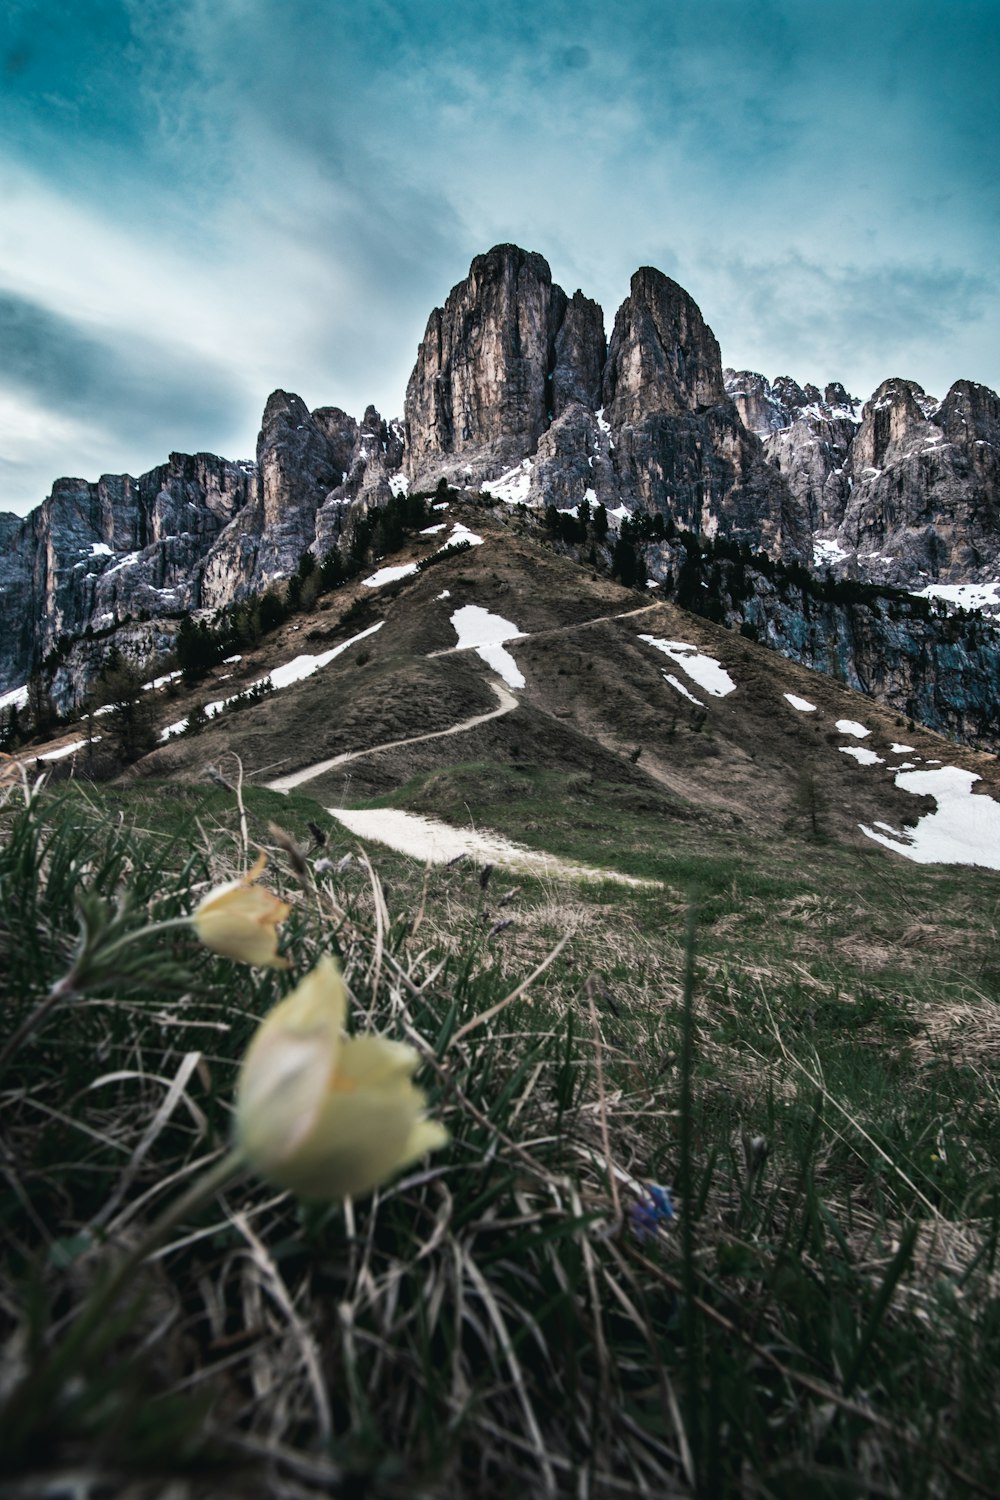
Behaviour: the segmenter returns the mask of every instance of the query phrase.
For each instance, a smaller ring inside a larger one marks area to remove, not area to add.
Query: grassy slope
[[[1000,1025],[995,873],[912,865],[858,835],[859,818],[913,816],[921,805],[839,754],[833,719],[863,718],[880,750],[896,737],[979,771],[995,787],[995,767],[711,626],[660,607],[655,632],[693,639],[731,666],[741,690],[701,718],[677,706],[635,639],[636,624],[579,624],[637,602],[605,584],[582,606],[570,563],[486,546],[478,563],[444,564],[390,601],[366,662],[350,661],[155,757],[143,776],[118,787],[53,789],[29,818],[8,799],[0,861],[0,949],[13,1025],[66,967],[75,887],[135,891],[138,912],[187,910],[198,886],[271,849],[273,878],[296,888],[272,820],[309,848],[311,820],[326,833],[288,927],[297,972],[326,947],[341,951],[360,1010],[384,1030],[424,1036],[435,1051],[424,1077],[455,1138],[426,1171],[349,1210],[301,1208],[252,1184],[229,1193],[157,1264],[142,1317],[62,1404],[38,1406],[22,1443],[7,1435],[9,1469],[28,1485],[87,1456],[104,1473],[176,1474],[187,1463],[190,1493],[434,1495],[589,1494],[928,1495],[992,1493],[999,1456],[992,1389],[1000,1342],[996,1256],[1000,1154],[995,1067]],[[108,1252],[78,1238],[88,1224],[127,1239],[225,1137],[234,1071],[254,1022],[286,983],[200,954],[185,937],[88,994],[28,1045],[25,1074],[3,1078],[8,1173],[2,1277],[4,1318],[44,1347],[86,1295]],[[490,705],[476,666],[461,658],[417,659],[449,642],[442,587],[537,632],[516,651],[529,680],[521,709],[468,736],[370,757],[286,797],[246,788],[247,849],[234,793],[193,779],[209,760],[231,775],[237,748],[248,770],[389,739],[421,709],[420,731]],[[480,874],[468,864],[431,872],[373,845],[376,879],[324,806],[345,800],[373,799],[496,830],[541,850],[659,880],[656,891]],[[626,1210],[651,1180],[679,1191],[680,1219],[651,1240],[636,1239]],[[821,782],[818,838],[792,792],[802,764]],[[565,942],[526,994],[456,1041],[456,1031],[508,994]],[[167,1084],[196,1052],[186,1086],[163,1116]],[[813,721],[781,707],[784,690],[818,703]]]
[[[996,1462],[991,1375],[1000,1336],[994,1315],[997,1208],[995,876],[926,868],[790,835],[768,841],[630,807],[627,788],[612,809],[590,783],[464,764],[412,782],[401,800],[445,813],[476,789],[481,817],[543,848],[656,876],[663,892],[518,880],[461,866],[429,873],[386,851],[375,856],[384,898],[358,860],[298,899],[288,944],[299,968],[321,947],[339,946],[361,1008],[391,1030],[412,1024],[443,1061],[426,1075],[455,1140],[427,1173],[352,1209],[300,1210],[249,1184],[201,1218],[210,1235],[179,1244],[149,1281],[146,1311],[117,1345],[116,1375],[94,1371],[65,1410],[38,1414],[39,1439],[9,1456],[34,1478],[85,1453],[111,1474],[175,1472],[182,1457],[195,1493],[285,1493],[282,1481],[323,1489],[351,1474],[372,1495],[575,1493],[575,1471],[590,1466],[594,1494],[701,1493],[919,1495],[988,1492]],[[7,1078],[5,1141],[17,1165],[5,1220],[4,1306],[34,1306],[39,1341],[87,1291],[102,1262],[76,1237],[87,1223],[141,1223],[224,1135],[234,1069],[253,1021],[283,987],[282,979],[200,957],[183,938],[170,944],[158,994],[153,965],[101,987],[30,1045],[27,1089]],[[54,794],[34,817],[48,851],[34,904],[10,899],[27,877],[25,817],[8,806],[3,929],[9,988],[18,1012],[56,976],[69,916],[71,860],[90,885],[127,886],[172,914],[194,880],[217,877],[241,857],[240,815],[227,792],[177,784]],[[648,1180],[687,1187],[678,1224],[643,1244],[617,1216]],[[267,825],[275,817],[307,846],[312,798],[248,792],[248,834],[286,862]],[[450,1049],[449,1036],[504,995],[565,937],[568,944],[525,996]],[[128,1166],[189,1051],[202,1058],[145,1157]],[[685,929],[690,898],[698,904],[689,1011],[685,1012]],[[352,845],[333,825],[321,857],[336,862]],[[144,1351],[136,1347],[159,1319],[164,1331]],[[123,1167],[131,1176],[109,1219]]]

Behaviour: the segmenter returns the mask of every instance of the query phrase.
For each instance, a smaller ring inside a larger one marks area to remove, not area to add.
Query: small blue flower
[[[635,1237],[642,1242],[655,1238],[661,1225],[672,1221],[676,1216],[670,1190],[651,1183],[647,1188],[648,1198],[630,1205],[628,1209],[628,1215]]]
[[[647,1189],[656,1208],[659,1219],[664,1222],[670,1221],[677,1217],[670,1190],[651,1183]]]

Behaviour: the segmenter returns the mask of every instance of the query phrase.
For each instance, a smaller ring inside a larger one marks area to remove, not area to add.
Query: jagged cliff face
[[[604,333],[601,309],[578,292],[571,301],[552,281],[549,266],[541,256],[504,244],[473,260],[468,278],[453,289],[443,308],[432,311],[407,389],[405,411],[408,474],[414,486],[431,485],[440,477],[469,482],[495,478],[536,450],[539,439],[555,417],[573,401],[594,401],[604,361]]]
[[[726,385],[745,425],[763,438],[765,454],[808,514],[819,565],[914,591],[933,583],[991,582],[1000,577],[1000,400],[989,388],[966,381],[958,381],[940,403],[914,382],[896,377],[883,382],[863,407],[838,385],[828,386],[822,396],[814,386],[800,388],[786,376],[772,384],[753,372],[726,371]]]
[[[974,621],[937,612],[921,613],[920,601],[876,599],[851,604],[806,599],[802,590],[781,590],[765,577],[757,575],[751,597],[729,616],[732,623],[746,621],[755,628],[756,638],[802,664],[831,676],[895,709],[901,715],[968,744],[995,750],[1000,740],[1000,706],[995,685],[1000,679],[1000,634]]]
[[[719,346],[693,300],[677,284],[653,268],[644,267],[632,277],[629,294],[616,317],[603,384],[605,415],[614,427],[641,423],[650,415],[684,416],[729,403],[724,386]]]
[[[75,479],[59,480],[45,503],[15,527],[6,522],[7,540],[0,557],[0,682],[17,681],[64,636],[82,635],[89,627],[96,631],[137,616],[172,614],[198,603],[200,563],[229,519],[246,506],[256,483],[253,464],[230,463],[213,455],[172,455],[167,463],[139,477],[109,474],[96,483]]]
[[[719,531],[756,547],[795,557],[808,547],[809,531],[791,493],[765,462],[761,441],[744,427],[725,389],[719,346],[692,299],[675,282],[649,267],[633,276],[630,293],[617,315],[603,381],[604,414],[614,439],[614,462],[621,498],[628,507],[672,517],[682,527],[714,537]]]
[[[860,421],[860,403],[852,399],[838,382],[828,385],[822,394],[813,384],[802,387],[789,377],[779,377],[772,385],[760,373],[725,370],[725,385],[745,427],[761,439],[766,461],[782,475],[811,534],[828,532],[840,524],[850,490],[846,470],[847,456]]]
[[[836,537],[842,547],[863,557],[872,576],[915,589],[934,581],[952,582],[991,581],[1000,575],[1000,403],[992,390],[963,380],[953,385],[942,404],[932,403],[912,381],[885,381],[865,407],[864,418],[846,465],[852,487]]]
[[[372,407],[360,423],[335,407],[309,412],[299,396],[278,391],[267,402],[254,462],[233,463],[210,454],[171,454],[169,462],[139,477],[107,474],[95,483],[74,479],[57,480],[48,499],[26,519],[0,515],[0,692],[21,681],[64,637],[76,638],[136,620],[175,618],[186,610],[221,607],[290,575],[308,547],[321,555],[338,540],[354,509],[384,502],[403,459],[400,424],[389,427]],[[53,684],[57,706],[67,708],[84,695],[110,645],[106,642],[76,653]],[[172,626],[116,637],[115,644],[134,660],[143,645],[153,654],[171,641]]]
[[[651,267],[635,274],[606,351],[601,308],[578,292],[569,300],[540,256],[503,245],[474,261],[468,277],[431,316],[408,387],[406,401],[407,469],[414,485],[431,488],[440,479],[487,486],[499,480],[498,493],[517,495],[534,504],[571,507],[583,500],[670,516],[681,526],[713,534],[720,529],[754,545],[794,556],[809,548],[808,520],[792,493],[765,463],[762,443],[743,426],[725,388],[719,346],[696,304],[681,287]],[[523,483],[510,477],[520,467]]]

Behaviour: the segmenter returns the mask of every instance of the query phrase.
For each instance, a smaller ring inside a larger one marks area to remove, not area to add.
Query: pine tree
[[[113,647],[98,678],[97,694],[111,710],[106,719],[108,736],[123,761],[131,763],[154,747],[156,739],[153,723],[153,708],[149,694],[144,692],[142,675],[133,664],[127,661],[117,647]]]

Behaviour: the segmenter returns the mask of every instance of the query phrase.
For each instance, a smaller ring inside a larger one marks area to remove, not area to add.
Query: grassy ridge
[[[428,1046],[422,1081],[454,1137],[450,1148],[369,1201],[306,1207],[248,1179],[180,1229],[141,1280],[142,1300],[53,1399],[0,1428],[10,1483],[30,1487],[85,1460],[116,1485],[129,1475],[179,1476],[190,1494],[546,1495],[938,1495],[992,1493],[999,1454],[992,1392],[1000,1345],[996,1259],[1000,1154],[995,1061],[1000,1032],[994,875],[914,866],[792,836],[763,845],[605,796],[529,773],[468,766],[412,783],[396,800],[456,816],[475,781],[477,821],[553,853],[661,880],[659,892],[483,875],[467,863],[428,873],[386,850],[369,866],[326,818],[327,846],[310,848],[315,801],[219,787],[62,788],[0,812],[0,956],[9,1036],[71,963],[82,890],[91,923],[117,918],[127,928],[189,911],[201,888],[271,850],[270,878],[295,900],[284,944],[300,974],[325,950],[341,955],[359,1018]],[[29,1039],[1,1081],[5,1170],[0,1298],[6,1394],[46,1362],[107,1265],[227,1142],[234,1073],[256,1022],[290,981],[208,955],[181,927],[90,983]],[[633,1216],[649,1182],[673,1186],[679,1217],[655,1230]],[[268,830],[277,820],[307,852],[303,865]]]

